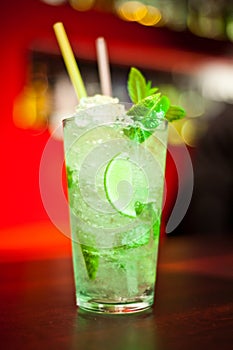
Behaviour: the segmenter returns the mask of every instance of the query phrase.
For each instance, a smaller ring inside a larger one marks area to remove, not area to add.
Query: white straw
[[[97,59],[99,74],[101,87],[102,93],[103,95],[112,96],[112,91],[111,80],[109,62],[107,49],[105,40],[101,37],[98,37],[96,41]]]

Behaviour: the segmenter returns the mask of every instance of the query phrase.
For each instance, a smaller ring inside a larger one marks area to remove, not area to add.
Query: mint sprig
[[[127,113],[135,121],[134,125],[131,125],[123,129],[125,135],[138,143],[144,142],[148,137],[152,135],[155,129],[161,122],[161,120],[164,120],[166,113],[170,107],[170,103],[169,99],[165,96],[160,96],[162,94],[158,93],[147,97],[140,101],[131,108]]]
[[[129,96],[134,105],[127,113],[135,122],[135,126],[130,126],[124,129],[124,134],[134,141],[141,143],[145,141],[145,139],[152,135],[156,127],[160,124],[162,120],[166,120],[169,122],[183,118],[185,115],[185,111],[182,107],[171,105],[168,97],[158,92],[158,87],[151,87],[151,81],[147,81],[141,72],[136,67],[132,67],[129,73],[127,86]]]

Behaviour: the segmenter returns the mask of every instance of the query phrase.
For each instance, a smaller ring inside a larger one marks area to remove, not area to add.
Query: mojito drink
[[[182,107],[171,105],[170,100],[148,81],[138,69],[131,67],[127,83],[128,94],[133,105],[127,110],[116,100],[103,95],[88,96],[62,23],[58,22],[53,27],[71,80],[75,89],[79,102],[76,115],[63,121],[64,141],[71,229],[77,305],[87,310],[112,313],[126,313],[144,310],[153,304],[162,205],[167,136],[167,122],[182,118],[186,114]]]
[[[67,175],[74,269],[77,305],[85,309],[100,312],[123,313],[140,311],[150,307],[153,303],[162,206],[167,138],[167,122],[163,119],[157,121],[156,129],[153,124],[153,131],[139,123],[125,109],[121,104],[108,104],[80,111],[72,117],[64,120],[63,124],[64,128],[65,159]]]

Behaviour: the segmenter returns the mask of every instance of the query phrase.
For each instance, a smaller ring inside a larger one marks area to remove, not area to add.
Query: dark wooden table
[[[233,281],[232,240],[231,236],[220,235],[216,237],[187,236],[165,237],[161,240],[155,305],[153,309],[140,314],[118,316],[93,314],[82,311],[75,307],[71,257],[54,257],[50,259],[36,259],[20,261],[10,261],[0,262],[0,348],[5,350],[30,349],[50,350],[68,349],[99,349],[140,350],[215,349],[232,349],[233,343]]]

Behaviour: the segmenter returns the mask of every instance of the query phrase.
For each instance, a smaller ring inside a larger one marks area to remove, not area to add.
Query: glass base
[[[104,301],[104,302],[97,300],[91,299],[93,300],[80,300],[80,298],[77,302],[77,306],[84,310],[93,312],[97,313],[108,314],[129,314],[133,313],[142,312],[151,308],[153,304],[153,300],[151,299],[147,300],[124,302],[108,302]]]

